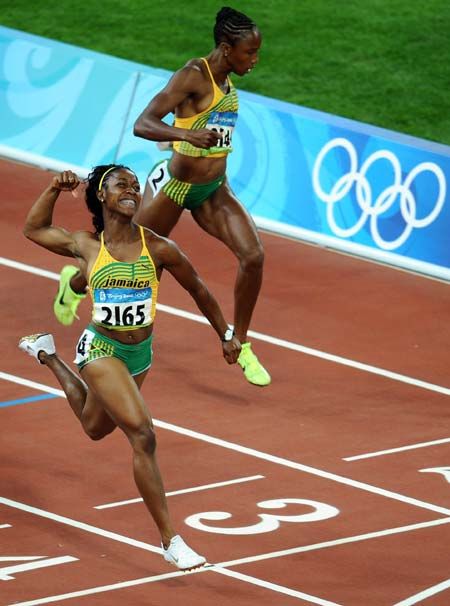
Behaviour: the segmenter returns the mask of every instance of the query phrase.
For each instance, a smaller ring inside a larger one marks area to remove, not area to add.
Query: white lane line
[[[402,502],[411,505],[439,513],[446,516],[450,515],[450,509],[439,506],[355,480],[293,461],[280,457],[266,453],[218,438],[159,420],[153,419],[154,425],[173,432],[196,439],[263,460],[282,466],[301,471],[333,481],[345,485]],[[35,388],[45,390],[45,386],[40,384],[35,384],[41,386]],[[60,389],[58,395],[64,397],[64,393]],[[15,377],[15,382],[20,383],[19,377]],[[58,390],[51,388],[53,393]]]
[[[59,281],[59,274],[41,268],[26,264],[2,257],[0,257],[0,264],[11,268],[29,273],[54,280]]]
[[[360,370],[414,386],[446,395],[450,395],[450,388],[434,384],[367,364],[304,346],[285,340],[274,337],[250,330],[247,334],[254,339],[259,340],[287,349]],[[0,256],[0,264],[15,269],[55,280],[59,280],[59,274],[45,270],[6,258]],[[158,303],[157,309],[166,313],[177,316],[204,324],[208,324],[207,319],[203,316]]]
[[[36,560],[38,560],[46,558],[48,556],[20,556],[22,557],[14,556],[3,556],[1,557],[0,558],[0,562],[19,562],[17,561],[26,562]]]
[[[56,514],[19,502],[4,497],[0,497],[0,503],[26,512],[38,516],[60,523],[97,535],[149,551],[156,553],[161,554],[161,549],[147,543],[140,541],[63,516]],[[199,570],[199,572],[205,572],[209,571],[221,573],[271,590],[303,599],[308,595],[286,587],[269,583],[257,578],[231,571],[223,572],[221,566],[217,565],[213,565]],[[95,588],[88,590],[67,594],[63,596],[53,596],[46,598],[21,603],[22,606],[29,606],[47,603],[63,599],[67,599],[81,595],[88,595],[84,592],[97,593],[101,590],[106,591],[106,588]],[[139,582],[150,582],[184,574],[181,570],[176,573],[172,573],[170,576],[164,575],[156,577],[150,577],[145,580]],[[324,602],[313,596],[308,596],[313,603],[325,606],[340,606],[329,602]],[[129,586],[122,583],[106,587],[114,589]],[[36,567],[42,566],[41,562],[36,562]]]
[[[341,606],[333,602],[325,601],[319,598],[278,585],[264,581],[260,579],[232,571],[225,570],[215,566],[207,566],[197,570],[183,572],[179,571],[142,578],[78,591],[36,599],[19,603],[15,602],[8,606],[39,606],[50,603],[107,592],[170,579],[182,577],[186,575],[196,574],[210,572],[214,572],[268,589],[280,593],[294,597],[298,597],[303,600],[321,606]]]
[[[338,603],[332,602],[295,590],[256,578],[245,574],[214,566],[213,570],[218,573],[227,576],[268,589],[293,597],[298,598],[304,601],[321,606],[340,606]]]
[[[140,541],[106,530],[56,514],[13,500],[0,496],[0,503],[16,509],[60,523],[74,527],[84,531],[123,543],[161,555],[161,548],[144,542]]]
[[[3,372],[0,371],[0,379],[28,387],[51,394],[60,396],[66,398],[65,393],[60,389],[53,388],[47,385],[39,383],[20,377]]]
[[[326,548],[353,542],[371,539],[445,524],[450,522],[450,518],[427,522],[354,536],[286,550],[242,558],[206,567],[195,572],[202,572],[210,570],[264,587],[279,592],[309,601],[314,604],[336,606],[335,604],[282,586],[269,583],[260,579],[225,569],[234,566],[292,554]],[[160,554],[162,550],[147,543],[90,525],[0,496],[0,503],[17,509],[89,532],[110,539],[149,551]],[[130,586],[180,576],[187,573],[177,572],[101,587],[55,596],[19,603],[15,606],[35,606],[56,601]]]
[[[419,472],[424,473],[435,473],[440,474],[445,477],[444,478],[447,483],[450,483],[450,467],[446,466],[448,467],[439,467],[422,469],[418,470]]]
[[[450,395],[450,388],[437,385],[421,380],[367,364],[318,350],[260,333],[252,331],[248,331],[249,336],[280,347],[300,352],[308,355],[370,373],[411,385],[446,395]]]
[[[437,594],[446,589],[450,588],[450,579],[446,579],[448,580],[442,582],[419,593],[393,605],[394,606],[412,606],[418,603],[427,598]],[[450,603],[450,596],[448,596],[448,603]]]
[[[450,523],[450,517],[421,523],[398,527],[337,539],[314,544],[276,551],[258,555],[241,558],[229,561],[221,562],[217,565],[224,567],[231,567],[276,558],[283,557],[305,552],[318,550],[372,539],[377,539],[381,537],[430,528]]]
[[[423,501],[355,480],[293,461],[230,442],[159,420],[154,420],[154,424],[158,427],[213,444],[279,465],[298,470],[349,486],[415,506],[442,514],[446,516],[450,516],[450,509],[439,506]]]
[[[13,527],[9,524],[2,524],[1,526],[0,524],[0,529],[10,528]],[[1,562],[1,557],[0,560]]]
[[[348,461],[352,461],[380,456],[405,451],[436,445],[450,442],[450,438],[441,439],[427,442],[420,443],[379,451],[358,455],[344,458],[341,460]]]
[[[236,484],[238,483],[242,483],[265,478],[263,475],[256,475],[252,476],[244,477],[232,480],[220,482],[199,486],[179,490],[166,493],[166,497],[189,493]],[[144,500],[140,497],[133,499],[110,503],[102,505],[96,506],[94,508],[99,510],[104,509],[142,502]]]
[[[74,598],[117,590],[137,586],[143,584],[161,581],[184,575],[196,574],[205,570],[200,568],[199,570],[189,571],[184,573],[179,571],[127,581],[77,591],[30,600],[23,602],[16,602],[8,606],[37,606],[54,602],[58,602]]]

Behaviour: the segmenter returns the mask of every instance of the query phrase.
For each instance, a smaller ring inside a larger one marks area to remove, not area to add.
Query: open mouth
[[[120,200],[119,201],[119,205],[123,207],[135,209],[136,207],[136,203],[134,200],[130,199],[122,199]]]

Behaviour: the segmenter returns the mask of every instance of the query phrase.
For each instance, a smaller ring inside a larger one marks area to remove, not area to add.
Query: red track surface
[[[82,606],[127,605],[239,606],[309,604],[352,606],[385,606],[418,604],[446,606],[450,605],[450,485],[444,473],[420,473],[422,469],[450,467],[450,441],[347,462],[344,458],[448,438],[448,393],[432,386],[448,387],[448,344],[450,340],[450,293],[447,284],[263,233],[266,255],[265,282],[251,329],[282,340],[278,345],[254,338],[254,348],[274,377],[271,387],[260,389],[246,383],[239,368],[225,365],[214,333],[206,326],[159,310],[156,323],[155,362],[142,391],[158,427],[159,459],[168,493],[260,474],[263,478],[168,497],[172,516],[181,534],[212,562],[226,565],[196,574],[178,573],[144,545],[158,545],[158,534],[141,502],[100,510],[94,506],[138,497],[132,478],[129,447],[119,431],[95,444],[86,438],[64,399],[58,397],[14,405],[15,401],[45,394],[42,390],[22,383],[25,379],[58,389],[52,375],[16,348],[22,334],[51,330],[61,355],[71,362],[77,337],[88,320],[88,304],[81,309],[82,321],[66,330],[54,320],[51,308],[56,281],[2,264],[2,371],[18,379],[0,375],[0,418],[2,431],[0,458],[0,578],[6,576],[5,568],[25,563],[4,558],[70,556],[70,562],[10,574],[11,580],[0,580],[0,605],[53,603]],[[49,178],[48,172],[1,161],[2,209],[0,224],[0,257],[58,273],[64,261],[25,240],[20,231],[28,208]],[[231,319],[235,260],[222,246],[202,234],[187,214],[172,235],[189,256]],[[313,510],[297,502],[280,509],[261,509],[258,502],[288,498],[311,500],[338,508],[338,515],[314,522],[281,522],[279,528],[265,533],[230,535],[199,530],[185,524],[186,518],[200,512],[223,511],[233,514],[229,519],[202,523],[221,528],[250,527],[261,521],[260,514],[297,516]],[[323,358],[286,347],[286,341],[426,382],[421,386]],[[88,226],[82,200],[66,196],[59,204],[55,223],[72,228]],[[169,276],[163,276],[160,303],[197,314],[196,306]],[[418,527],[386,534],[387,530],[413,525]],[[116,585],[91,594],[85,590]],[[106,537],[99,529],[120,535]]]

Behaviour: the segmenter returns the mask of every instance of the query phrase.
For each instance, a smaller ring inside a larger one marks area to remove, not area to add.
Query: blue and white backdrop
[[[268,98],[241,92],[239,117],[233,141],[234,152],[230,155],[228,175],[233,189],[251,213],[259,227],[450,280],[449,209],[450,147],[426,141]],[[172,73],[0,27],[0,155],[57,170],[72,167],[84,175],[95,164],[117,162],[130,165],[143,184],[150,167],[164,155],[154,144],[132,136],[132,129],[135,119],[155,93],[165,85]]]

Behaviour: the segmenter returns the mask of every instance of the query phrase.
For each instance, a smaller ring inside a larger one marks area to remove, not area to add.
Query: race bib
[[[134,289],[121,288],[107,289],[100,288],[94,291],[93,317],[93,321],[98,324],[108,327],[136,327],[149,325],[151,321],[152,288]]]
[[[88,329],[85,329],[80,338],[77,344],[76,351],[76,356],[74,360],[74,364],[81,364],[87,362],[88,360],[92,342],[95,336],[94,332]]]
[[[158,163],[152,170],[148,176],[147,181],[150,186],[154,197],[159,192],[170,179],[171,177],[168,170],[168,159]]]
[[[232,136],[237,117],[237,113],[233,112],[211,112],[211,113],[205,128],[218,133],[222,137],[212,149],[220,151],[232,151]]]

